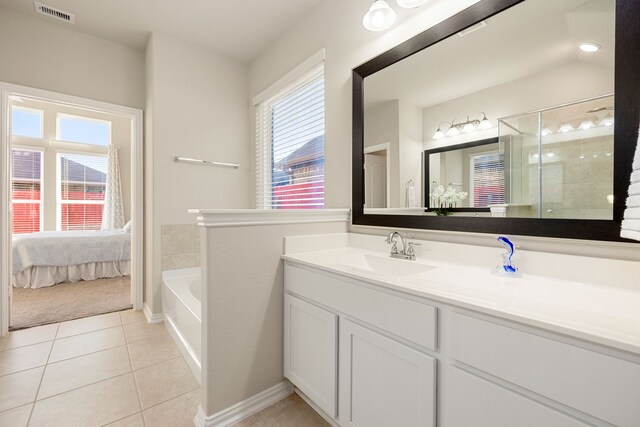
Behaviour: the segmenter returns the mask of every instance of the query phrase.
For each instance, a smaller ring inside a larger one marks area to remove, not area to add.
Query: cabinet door
[[[337,413],[337,315],[315,306],[290,295],[285,294],[285,329],[284,370],[285,376],[316,404],[328,415],[335,418]]]
[[[445,426],[460,427],[587,427],[587,425],[567,415],[561,413],[549,407],[487,381],[457,368],[452,368],[449,395],[444,416]]]
[[[341,425],[357,427],[386,427],[391,426],[414,427],[430,427],[435,425],[435,389],[436,363],[435,359],[386,337],[347,320],[340,320],[340,410],[339,416]]]

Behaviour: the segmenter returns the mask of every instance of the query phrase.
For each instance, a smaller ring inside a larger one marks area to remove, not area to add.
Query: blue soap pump
[[[501,275],[504,275],[514,277],[520,276],[518,268],[513,264],[512,259],[515,252],[515,246],[507,237],[503,236],[499,236],[498,240],[507,251],[502,255],[502,264],[496,267],[496,272]]]

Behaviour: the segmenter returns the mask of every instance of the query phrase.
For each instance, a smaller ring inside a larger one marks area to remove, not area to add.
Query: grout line
[[[156,407],[181,397],[192,392],[201,388],[200,386],[199,386],[195,388],[168,399],[155,404],[149,407],[142,410],[141,412],[143,412]]]
[[[131,357],[131,353],[129,347],[129,343],[125,332],[125,344],[127,352],[132,375],[136,392],[137,400],[139,405],[141,417],[143,421],[143,426],[146,426],[146,422],[142,413],[143,409],[140,394],[139,388],[136,376],[135,374]],[[124,323],[123,325],[123,332],[124,330]]]
[[[42,383],[46,370],[55,342],[55,338],[51,345],[49,353],[46,360],[44,369],[43,369],[42,373],[34,398],[29,416],[27,422],[27,426],[29,425],[35,408],[37,399]],[[58,332],[60,327],[60,323],[58,323],[54,337]]]
[[[110,421],[110,422],[106,424],[102,424],[101,427],[105,427],[117,422],[121,421],[132,416],[137,415],[135,414],[140,414],[140,415],[143,420],[143,426],[144,424],[144,418],[142,414],[142,411],[138,411],[138,412],[133,413],[116,420]]]

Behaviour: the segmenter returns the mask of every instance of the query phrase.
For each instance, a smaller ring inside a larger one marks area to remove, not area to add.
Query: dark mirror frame
[[[445,153],[451,151],[476,147],[493,144],[499,144],[499,138],[497,137],[457,144],[447,146],[423,151],[423,167],[424,183],[423,181],[425,207],[427,212],[432,212],[436,210],[430,206],[430,188],[431,184],[429,155],[434,154]],[[490,208],[479,208],[468,207],[464,208],[450,208],[450,212],[490,212]]]
[[[530,218],[494,218],[449,216],[373,215],[364,213],[364,78],[451,36],[468,27],[495,15],[526,0],[483,0],[352,70],[352,121],[353,152],[352,157],[352,221],[354,225],[440,230],[497,234],[523,235],[608,241],[631,241],[620,238],[620,225],[623,218],[640,120],[640,35],[640,0],[616,0],[615,63],[614,195],[613,220],[544,219]]]

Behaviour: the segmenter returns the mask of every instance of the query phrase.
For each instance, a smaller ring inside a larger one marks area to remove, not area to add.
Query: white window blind
[[[505,203],[505,190],[504,167],[503,156],[496,152],[494,153],[488,153],[472,156],[473,204],[474,207],[486,207],[492,204],[501,204]]]
[[[43,153],[40,151],[17,149],[12,149],[12,175],[11,179],[12,193],[12,233],[17,234],[31,233],[41,231],[42,225],[42,179]]]
[[[99,230],[101,226],[107,175],[107,157],[103,156],[60,153],[58,157],[58,189],[57,193],[58,217],[58,230],[64,231],[71,230]]]
[[[256,104],[256,161],[257,197],[256,204],[258,209],[311,209],[324,207],[324,131],[325,113],[324,90],[324,67],[321,63],[267,99]]]

